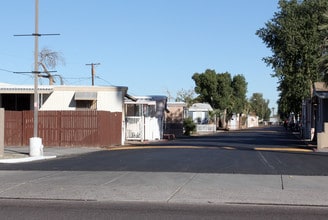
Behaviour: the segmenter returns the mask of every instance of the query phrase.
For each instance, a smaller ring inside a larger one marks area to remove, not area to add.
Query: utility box
[[[324,123],[324,131],[317,134],[317,147],[318,151],[327,151],[328,149],[328,123],[326,123],[328,122]]]

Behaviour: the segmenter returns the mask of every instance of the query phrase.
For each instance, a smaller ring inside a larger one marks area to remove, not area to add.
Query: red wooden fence
[[[38,135],[42,140],[43,145],[48,146],[104,146],[119,145],[121,144],[122,118],[122,113],[118,112],[96,111],[39,111],[38,126]],[[33,135],[33,111],[5,111],[5,146],[29,146],[29,140]]]

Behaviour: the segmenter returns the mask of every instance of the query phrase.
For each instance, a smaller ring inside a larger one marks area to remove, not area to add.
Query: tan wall
[[[166,122],[182,123],[183,121],[183,112],[184,108],[183,107],[179,107],[173,106],[174,107],[169,107],[170,112],[168,113],[166,113]]]

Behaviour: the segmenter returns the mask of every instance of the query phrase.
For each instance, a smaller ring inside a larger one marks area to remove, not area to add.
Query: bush
[[[184,132],[185,130],[184,134],[188,136],[190,136],[190,134],[196,130],[196,125],[192,119],[193,118],[187,117],[189,118],[185,118],[183,122]]]

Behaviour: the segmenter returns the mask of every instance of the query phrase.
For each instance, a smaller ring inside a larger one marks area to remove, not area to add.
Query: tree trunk
[[[227,116],[226,118],[227,113],[227,109],[224,109],[223,118],[223,128],[226,129],[227,129],[227,125],[226,120]]]

